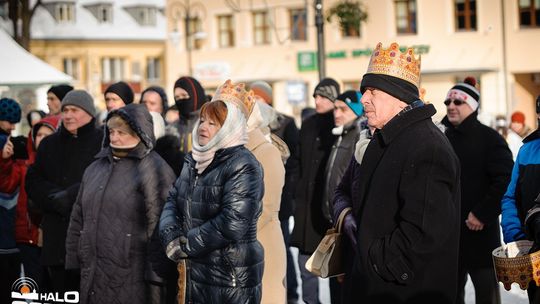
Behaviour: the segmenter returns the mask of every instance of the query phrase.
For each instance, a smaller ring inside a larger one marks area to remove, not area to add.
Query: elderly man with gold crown
[[[354,249],[346,259],[347,267],[343,291],[343,303],[453,303],[456,295],[457,270],[460,223],[460,195],[459,162],[444,134],[436,127],[431,118],[436,112],[433,105],[425,104],[419,97],[420,60],[415,57],[412,49],[401,52],[397,44],[393,42],[387,50],[379,43],[372,54],[367,72],[363,77],[360,90],[364,94],[361,100],[370,126],[376,129],[360,164],[353,158],[336,192],[334,203],[334,214],[340,214],[345,207],[352,207],[352,212],[347,215],[343,227]]]

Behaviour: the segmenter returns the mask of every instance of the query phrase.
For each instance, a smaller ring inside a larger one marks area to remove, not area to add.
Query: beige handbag
[[[347,207],[341,213],[335,226],[328,230],[315,251],[308,260],[305,265],[306,269],[310,272],[320,277],[325,278],[336,276],[344,274],[342,259],[342,247],[341,243],[342,239],[342,233],[341,231],[344,218],[353,208]]]

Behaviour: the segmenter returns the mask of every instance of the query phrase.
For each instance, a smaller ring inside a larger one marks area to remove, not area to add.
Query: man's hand
[[[465,220],[465,222],[468,228],[473,231],[479,231],[483,229],[484,228],[484,224],[471,212],[469,212],[467,220]]]
[[[166,254],[169,259],[175,262],[179,262],[179,261],[188,257],[186,253],[182,250],[181,246],[181,242],[182,240],[184,244],[186,239],[184,237],[180,237],[175,239],[168,244],[167,243],[166,250]]]
[[[14,154],[14,147],[12,142],[11,141],[11,136],[8,136],[7,140],[2,150],[2,157],[3,159],[7,159],[11,158]]]

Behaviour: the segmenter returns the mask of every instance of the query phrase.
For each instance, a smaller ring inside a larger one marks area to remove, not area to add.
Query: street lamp
[[[323,6],[321,0],[315,0],[315,22],[317,30],[317,59],[319,74],[319,80],[322,80],[326,75],[325,53],[324,30],[324,25]]]
[[[178,45],[180,42],[181,35],[178,29],[178,21],[183,19],[184,25],[184,32],[185,46],[187,58],[188,72],[189,76],[192,76],[193,72],[192,67],[192,43],[194,39],[198,40],[206,38],[206,33],[194,31],[191,27],[193,21],[201,20],[200,15],[204,15],[206,11],[204,5],[200,2],[192,2],[189,0],[174,0],[170,2],[170,14],[174,24],[173,30],[170,34],[171,41],[174,45]]]

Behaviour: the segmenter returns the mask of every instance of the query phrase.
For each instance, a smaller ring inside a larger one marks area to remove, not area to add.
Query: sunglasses
[[[444,101],[444,104],[447,106],[449,106],[453,101],[454,105],[459,106],[466,103],[465,101],[458,99],[448,99]]]

